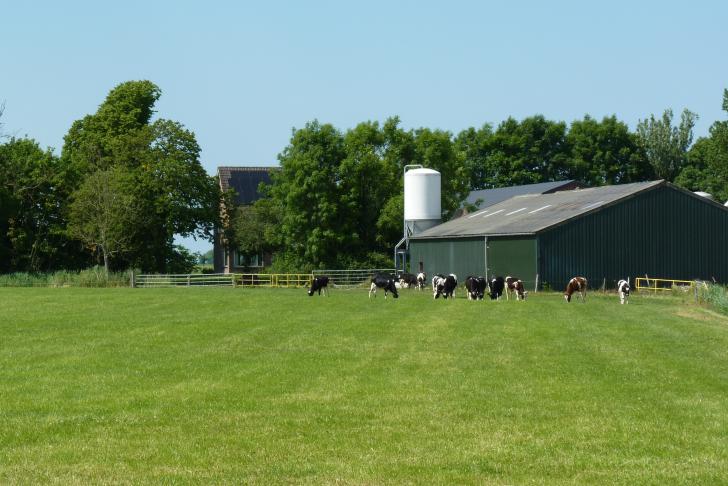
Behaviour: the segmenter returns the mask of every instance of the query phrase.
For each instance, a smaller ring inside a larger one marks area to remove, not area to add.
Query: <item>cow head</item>
[[[392,294],[394,298],[398,298],[398,293],[396,288],[394,279],[390,279],[388,282],[388,289]]]

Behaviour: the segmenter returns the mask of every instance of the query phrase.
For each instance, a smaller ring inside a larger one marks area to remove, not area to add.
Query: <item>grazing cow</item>
[[[370,299],[373,293],[376,298],[377,288],[382,288],[384,291],[385,300],[387,296],[387,292],[391,292],[394,298],[398,298],[398,294],[396,286],[396,279],[389,275],[378,274],[371,279],[371,286],[369,292],[369,297]]]
[[[572,296],[575,292],[579,292],[583,303],[585,301],[585,297],[587,289],[587,282],[586,278],[582,277],[573,277],[568,283],[564,295],[566,302],[570,302]]]
[[[525,286],[521,280],[515,277],[507,276],[505,279],[505,285],[507,300],[509,300],[510,292],[516,292],[516,300],[525,300],[527,293],[525,290]]]
[[[470,275],[465,281],[465,285],[468,296],[468,300],[483,300],[487,283],[485,278],[481,276],[475,277]]]
[[[440,280],[441,279],[445,280],[445,275],[441,274],[435,274],[432,279],[433,296],[437,291],[438,284]]]
[[[489,281],[489,291],[490,289],[489,295],[492,300],[499,300],[502,295],[504,290],[505,284],[504,278],[499,276],[494,278]]]
[[[440,277],[438,278],[437,287],[434,297],[436,300],[441,294],[445,300],[449,297],[454,298],[454,292],[457,285],[457,277],[455,274],[451,274],[444,278]]]
[[[400,284],[400,288],[406,288],[404,287],[411,288],[418,284],[417,278],[415,275],[408,273],[403,273],[398,276],[398,279]]]
[[[307,295],[312,296],[317,290],[320,296],[323,289],[325,295],[328,296],[328,290],[329,276],[315,276],[312,283]]]
[[[620,303],[623,304],[628,303],[628,299],[630,292],[630,287],[629,283],[625,280],[620,280],[617,285],[617,289],[619,294],[620,299]]]
[[[417,287],[419,291],[423,290],[426,282],[426,274],[423,272],[421,272],[417,274]]]

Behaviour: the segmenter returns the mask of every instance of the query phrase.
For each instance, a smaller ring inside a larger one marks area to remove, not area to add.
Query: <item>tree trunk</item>
[[[103,256],[104,260],[104,265],[106,274],[108,277],[109,271],[109,257],[107,251],[105,247],[102,247]]]

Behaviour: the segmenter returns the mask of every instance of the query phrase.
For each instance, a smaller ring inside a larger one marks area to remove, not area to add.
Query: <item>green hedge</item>
[[[52,273],[41,274],[33,273],[20,273],[4,274],[0,275],[0,287],[125,287],[130,285],[130,275],[131,271],[115,272],[106,273],[102,267],[93,267],[79,272],[69,271],[59,271]]]

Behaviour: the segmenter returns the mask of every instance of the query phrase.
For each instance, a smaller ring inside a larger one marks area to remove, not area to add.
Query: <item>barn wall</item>
[[[648,276],[658,278],[685,279],[708,279],[715,277],[719,282],[728,283],[728,211],[668,186],[643,193],[616,205],[545,232],[538,237],[541,282],[548,282],[552,289],[562,289],[572,276],[581,275],[587,277],[591,288],[600,287],[605,278],[608,287],[614,287],[620,278]]]
[[[489,237],[488,242],[488,253],[487,258],[489,279],[496,276],[511,276],[519,278],[523,281],[527,289],[533,289],[536,280],[537,268],[537,242],[535,237]]]
[[[437,273],[447,274],[455,273],[461,282],[469,275],[483,275],[485,269],[484,238],[454,238],[450,239],[410,240],[409,253],[410,271],[416,274],[419,270],[419,263],[422,262],[424,271],[430,277]]]

